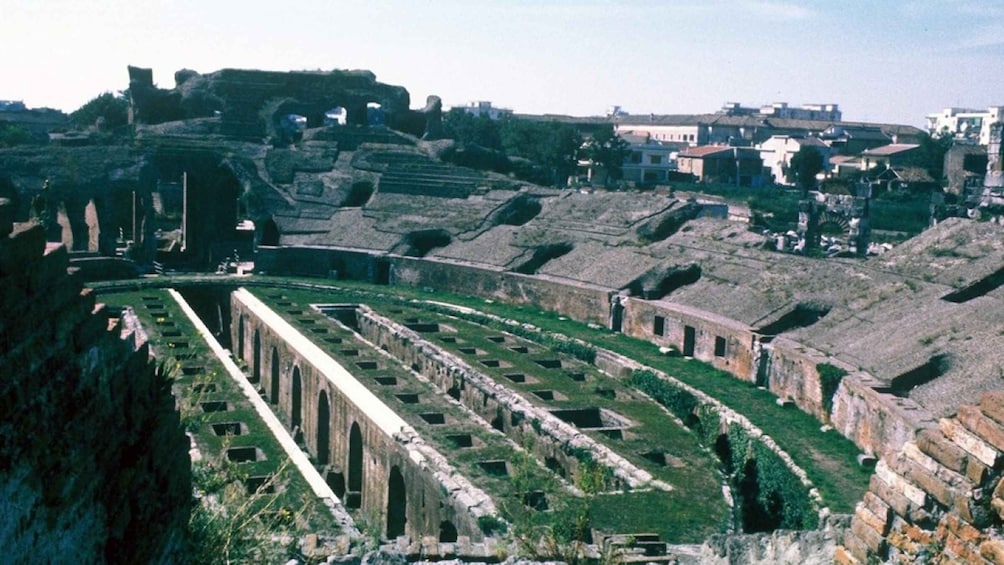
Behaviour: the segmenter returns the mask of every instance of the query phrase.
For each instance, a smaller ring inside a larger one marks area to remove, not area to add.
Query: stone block
[[[954,488],[936,476],[934,472],[910,458],[900,456],[896,458],[894,463],[895,469],[910,485],[920,490],[928,496],[933,498],[943,506],[949,507],[953,505],[957,493]]]
[[[971,545],[948,531],[944,537],[944,556],[950,559],[946,562],[955,563],[982,564],[986,562],[980,555],[978,547]]]
[[[910,511],[909,505],[922,509],[927,503],[927,495],[923,490],[908,481],[890,468],[885,459],[880,459],[876,466],[875,473],[871,481],[871,490],[890,505],[898,514],[906,516]],[[904,499],[910,504],[905,504],[899,499]],[[876,486],[877,482],[882,484]]]
[[[947,468],[960,473],[964,471],[968,456],[966,452],[953,443],[938,429],[928,428],[919,432],[915,441],[920,450]]]
[[[999,424],[990,418],[986,416],[975,406],[966,405],[960,407],[956,416],[959,421],[967,429],[991,445],[999,452],[1004,450],[1004,425]]]
[[[862,499],[861,504],[874,515],[885,524],[888,524],[892,515],[892,509],[886,502],[870,491],[867,491]]]
[[[990,472],[990,468],[976,458],[968,458],[964,473],[965,477],[975,485],[981,485],[988,479]]]
[[[979,406],[984,415],[988,416],[1000,424],[1004,425],[1004,391],[993,391],[982,395]]]
[[[865,542],[849,531],[844,537],[844,543],[843,547],[846,554],[859,563],[869,563],[869,558],[870,550]]]
[[[884,556],[886,551],[886,541],[881,532],[877,531],[863,520],[853,520],[851,526],[851,533],[865,545],[870,553]]]
[[[838,545],[835,550],[834,555],[834,565],[859,565],[863,562],[855,558],[848,549],[841,545]]]
[[[965,428],[957,419],[940,419],[939,425],[944,434],[963,449],[974,456],[985,464],[995,468],[1000,452],[992,446]]]
[[[888,521],[883,517],[877,516],[862,504],[858,504],[854,514],[853,520],[857,522],[861,522],[870,529],[875,531],[882,537],[888,532]]]
[[[980,555],[991,563],[1000,564],[1004,563],[1004,539],[995,538],[984,541],[979,547]]]
[[[982,532],[971,525],[967,523],[958,516],[954,514],[946,514],[942,522],[946,529],[967,543],[972,544],[977,544],[982,540],[983,536]]]

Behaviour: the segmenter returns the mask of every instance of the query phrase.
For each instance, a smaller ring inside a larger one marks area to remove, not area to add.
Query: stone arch
[[[274,404],[278,404],[279,390],[280,368],[280,360],[277,348],[273,347],[272,350],[272,356],[269,401]]]
[[[322,389],[319,394],[317,412],[316,439],[316,447],[317,463],[320,465],[327,465],[330,461],[330,405],[327,392]]]
[[[297,428],[302,428],[302,380],[300,368],[294,365],[292,373],[290,414],[290,428],[295,431],[295,435],[299,436],[301,431]]]
[[[262,224],[260,239],[260,246],[278,246],[280,239],[280,233],[277,225],[272,218],[267,218]]]
[[[439,543],[454,543],[457,541],[458,533],[456,526],[451,521],[445,520],[439,524]]]
[[[387,538],[392,540],[404,534],[407,521],[407,496],[405,482],[402,474],[400,470],[397,466],[393,466],[390,471],[388,483],[387,522],[386,534]]]
[[[236,354],[239,359],[246,359],[245,352],[245,317],[243,313],[241,313],[238,320],[237,335],[237,342],[235,345]]]
[[[252,368],[252,382],[260,382],[261,376],[261,341],[259,329],[255,329],[253,336]]]
[[[848,218],[841,214],[825,211],[820,215],[818,226],[818,230],[821,235],[833,235],[840,234],[846,237],[850,236],[850,227]]]
[[[363,444],[361,432],[358,423],[353,422],[349,435],[348,465],[347,467],[348,475],[347,479],[348,485],[346,500],[346,506],[350,508],[359,508],[361,504],[362,488],[364,479],[363,475],[364,471],[363,462]]]

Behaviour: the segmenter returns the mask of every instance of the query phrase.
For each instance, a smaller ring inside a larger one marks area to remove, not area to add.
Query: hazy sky
[[[100,93],[128,87],[127,64],[153,68],[155,82],[166,89],[174,86],[173,72],[186,67],[204,73],[226,68],[257,68],[273,70],[370,69],[381,82],[404,86],[412,94],[412,107],[421,107],[429,94],[439,94],[447,105],[482,99],[525,113],[601,114],[613,103],[634,114],[713,113],[728,99],[751,106],[782,100],[793,104],[838,102],[847,120],[882,121],[923,125],[925,115],[948,106],[979,107],[1004,104],[1004,0],[829,0],[798,2],[739,0],[424,0],[289,0],[285,1],[155,0],[99,1],[67,0],[0,0],[0,99],[22,100],[30,107],[46,106],[71,111]]]

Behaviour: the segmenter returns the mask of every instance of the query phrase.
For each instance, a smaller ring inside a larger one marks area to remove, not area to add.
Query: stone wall
[[[236,291],[231,300],[232,315],[231,338],[238,352],[250,352],[252,379],[260,379],[260,388],[286,426],[292,429],[294,381],[297,377],[301,420],[298,431],[309,452],[316,456],[318,449],[321,398],[326,397],[329,408],[329,463],[322,472],[330,482],[343,485],[335,491],[349,508],[359,508],[362,515],[386,520],[392,475],[395,468],[403,479],[408,500],[424,503],[406,503],[407,520],[405,534],[416,539],[438,531],[442,522],[452,522],[459,534],[479,542],[485,537],[477,523],[478,516],[495,513],[494,503],[450,466],[445,458],[422,440],[418,433],[336,362],[288,325],[278,324],[262,315],[266,307],[245,291]],[[358,441],[361,468],[353,469],[353,441]],[[352,475],[361,473],[361,490],[353,491]]]
[[[869,491],[858,505],[850,529],[836,555],[838,563],[853,564],[881,561],[896,563],[1004,563],[1004,536],[1000,533],[1004,520],[1004,400],[1004,392],[997,391],[984,395],[977,406],[962,406],[955,417],[940,419],[937,427],[924,430],[898,452],[879,460]]]
[[[565,280],[518,274],[491,268],[355,250],[316,247],[260,247],[255,262],[271,274],[286,272],[361,279],[377,283],[428,288],[552,310],[580,321],[611,327],[616,316],[612,299],[620,300],[621,329],[625,334],[679,351],[729,373],[741,380],[757,383],[825,423],[830,423],[865,452],[880,455],[899,448],[918,430],[930,425],[930,415],[913,401],[883,391],[884,384],[852,367],[843,367],[849,372],[832,397],[831,411],[827,414],[817,367],[820,363],[843,365],[828,355],[782,337],[767,339],[748,326],[725,317],[669,301],[654,301],[618,296],[618,291]],[[313,273],[302,272],[313,264]]]
[[[9,224],[0,233],[0,303],[5,314],[0,324],[0,449],[0,495],[4,509],[0,514],[0,543],[5,561],[38,563],[72,561],[94,563],[167,563],[182,560],[191,494],[189,443],[181,428],[167,378],[158,374],[149,358],[146,345],[122,330],[123,323],[107,314],[75,277],[67,276],[68,254],[62,246],[46,246],[42,227],[34,227],[11,237]]]
[[[667,301],[648,301],[628,298],[624,301],[625,309],[623,329],[625,334],[663,346],[672,347],[683,354],[708,363],[717,368],[728,372],[743,380],[754,381],[756,377],[756,359],[753,346],[759,339],[749,327],[729,319]],[[662,323],[657,322],[657,318],[662,318]]]

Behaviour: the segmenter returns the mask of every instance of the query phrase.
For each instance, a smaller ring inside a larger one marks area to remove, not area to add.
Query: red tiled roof
[[[713,145],[706,145],[704,146],[694,147],[679,153],[678,157],[703,158],[715,154],[725,152],[732,152],[734,148],[729,146]]]
[[[890,144],[888,145],[882,146],[865,150],[860,154],[871,156],[887,156],[909,151],[920,146],[916,144]]]

